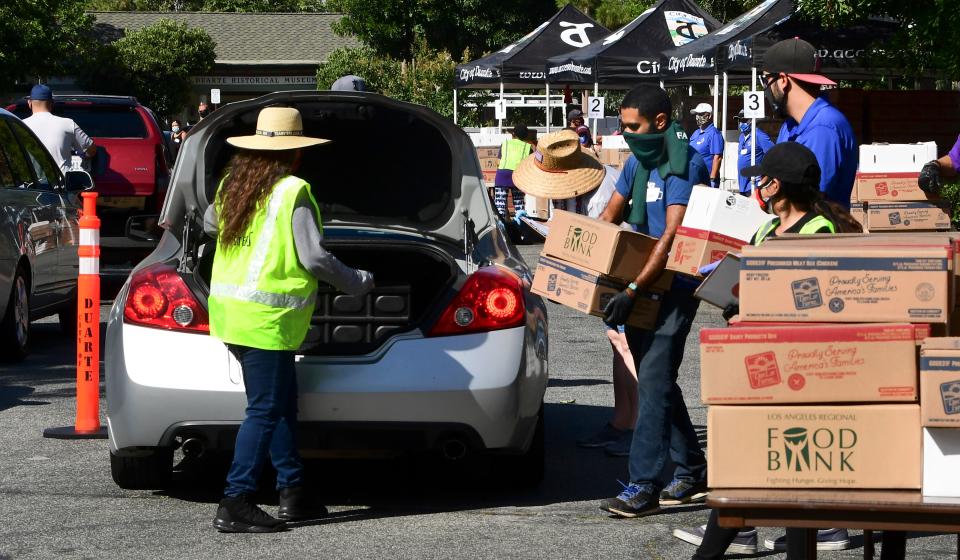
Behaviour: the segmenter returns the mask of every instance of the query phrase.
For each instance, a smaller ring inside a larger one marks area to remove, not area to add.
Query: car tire
[[[546,453],[544,408],[541,404],[533,437],[529,449],[521,455],[505,456],[499,457],[498,477],[503,484],[516,488],[535,488],[543,481],[545,472]]]
[[[11,292],[5,315],[0,323],[0,346],[2,350],[3,360],[9,362],[18,362],[24,359],[29,353],[30,335],[29,278],[22,267],[18,267],[11,287]]]
[[[111,452],[110,461],[112,478],[120,488],[134,490],[157,490],[167,488],[171,478],[173,462],[173,448],[161,447],[144,453],[133,456],[118,455]]]

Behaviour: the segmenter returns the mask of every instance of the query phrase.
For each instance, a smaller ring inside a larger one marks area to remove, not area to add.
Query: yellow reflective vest
[[[292,223],[293,212],[300,193],[305,191],[317,213],[318,224],[322,223],[319,210],[308,183],[294,176],[287,176],[278,181],[266,201],[254,214],[246,231],[238,243],[224,247],[219,238],[212,270],[209,302],[210,334],[226,343],[268,350],[295,350],[302,344],[310,324],[316,298],[317,280],[300,262],[295,247]],[[221,232],[224,213],[230,211],[219,206],[219,196],[216,201]]]
[[[798,234],[805,235],[812,234],[825,227],[832,233],[836,233],[836,227],[830,220],[821,215],[818,215],[802,226]],[[757,246],[763,243],[775,229],[779,226],[780,222],[779,217],[761,227],[755,234],[752,244]]]
[[[502,144],[500,149],[501,155],[500,163],[498,168],[501,169],[515,170],[522,160],[531,153],[531,147],[529,143],[518,139],[509,139]]]

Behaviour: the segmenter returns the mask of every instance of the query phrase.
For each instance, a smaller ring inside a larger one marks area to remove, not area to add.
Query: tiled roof
[[[95,29],[100,38],[115,39],[123,36],[124,31],[132,31],[155,23],[164,18],[185,22],[189,27],[203,28],[216,42],[216,63],[221,64],[298,64],[309,63],[314,64],[325,61],[332,51],[341,47],[357,47],[360,43],[353,37],[342,37],[333,32],[332,24],[341,18],[343,14],[331,13],[220,13],[198,12],[90,12],[96,18]]]

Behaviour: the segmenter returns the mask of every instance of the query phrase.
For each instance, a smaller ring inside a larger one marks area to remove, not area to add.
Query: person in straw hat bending
[[[528,156],[520,165],[521,170],[515,177],[515,184],[524,192],[533,196],[552,199],[553,208],[599,218],[614,192],[619,171],[611,166],[601,166],[583,147],[578,133],[568,128],[545,136],[538,144],[539,158],[535,155]],[[637,415],[637,376],[632,355],[627,344],[623,326],[606,326],[606,333],[613,350],[614,411],[612,419],[597,432],[576,442],[580,447],[605,449],[608,454],[627,457]]]
[[[352,295],[362,295],[374,287],[371,273],[347,267],[323,249],[320,213],[309,184],[293,174],[300,164],[303,149],[329,142],[323,139],[304,136],[301,114],[294,108],[270,107],[259,112],[255,134],[226,139],[237,151],[205,217],[205,230],[217,236],[217,249],[213,263],[209,303],[210,334],[223,341],[241,364],[247,401],[246,416],[239,429],[225,492],[212,524],[220,531],[266,533],[285,529],[284,521],[318,517],[327,514],[324,507],[313,503],[304,489],[303,467],[296,448],[297,390],[294,354],[306,336],[313,310],[318,278]],[[279,496],[278,520],[261,510],[253,500],[259,476],[269,456],[276,470]]]

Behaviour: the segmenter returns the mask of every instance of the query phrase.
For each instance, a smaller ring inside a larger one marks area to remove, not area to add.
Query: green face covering
[[[689,140],[686,134],[677,123],[672,123],[664,131],[646,134],[623,133],[624,139],[633,154],[639,162],[632,184],[632,206],[627,221],[635,225],[646,224],[647,187],[652,169],[657,169],[661,179],[665,181],[669,175],[687,176],[689,160]]]

